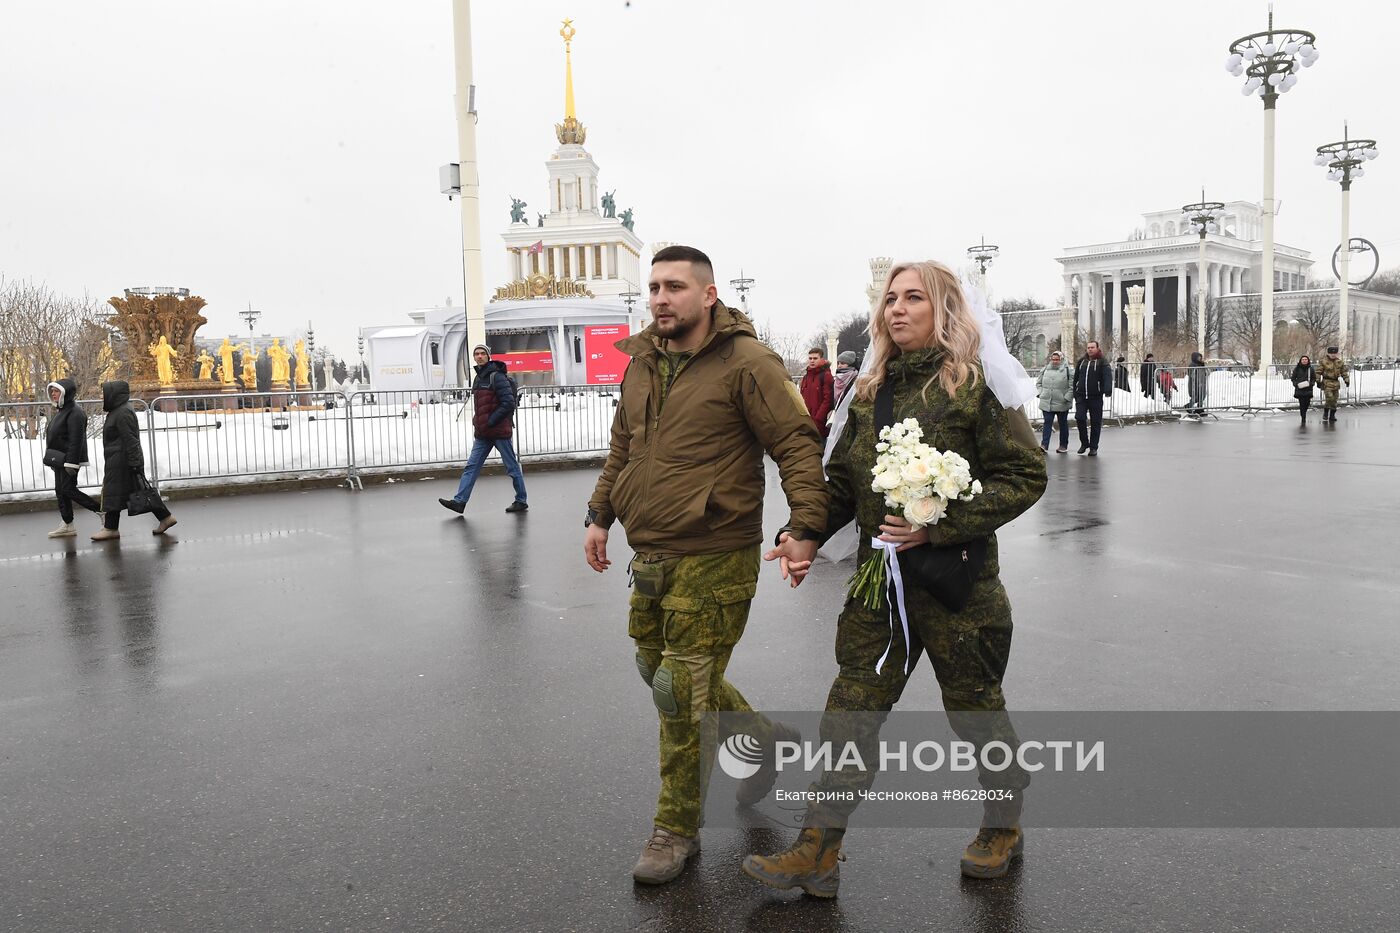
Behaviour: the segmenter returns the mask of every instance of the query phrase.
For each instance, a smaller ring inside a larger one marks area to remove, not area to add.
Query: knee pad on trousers
[[[659,711],[668,716],[675,716],[679,709],[675,694],[675,687],[672,669],[663,666],[656,671],[652,683],[652,691],[654,704]]]
[[[643,681],[648,687],[652,687],[657,670],[648,660],[646,656],[642,651],[638,651],[635,656],[635,662],[639,673]]]

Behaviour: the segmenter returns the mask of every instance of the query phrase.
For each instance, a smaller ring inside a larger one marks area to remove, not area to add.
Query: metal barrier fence
[[[54,473],[42,463],[49,420],[55,409],[47,402],[0,402],[0,444],[4,445],[0,457],[0,496],[12,493],[52,491],[54,484]],[[75,402],[88,416],[88,463],[76,475],[81,488],[100,487],[103,473],[103,446],[101,437],[106,415],[100,399]],[[146,411],[145,402],[133,399],[132,404],[139,417]]]
[[[352,460],[351,475],[444,464],[463,465],[474,441],[472,393],[468,390],[437,390],[427,391],[357,391],[349,396],[347,418],[351,426]],[[616,386],[521,387],[513,420],[513,446],[522,461],[547,457],[606,452],[618,393]]]
[[[1193,414],[1213,415],[1232,411],[1244,417],[1298,407],[1292,380],[1292,364],[1271,365],[1265,374],[1256,373],[1246,366],[1208,366],[1201,368],[1153,364],[1147,390],[1143,390],[1141,362],[1120,363],[1126,370],[1126,387],[1122,373],[1116,373],[1114,393],[1105,402],[1104,419],[1122,422],[1146,419],[1174,419]],[[1360,406],[1400,401],[1400,368],[1351,370],[1351,386],[1343,385],[1339,397],[1340,404]],[[1026,414],[1036,423],[1042,420],[1037,399],[1026,404]],[[1320,405],[1323,393],[1320,387],[1314,391],[1314,407]]]
[[[245,393],[170,396],[133,404],[142,423],[142,445],[152,482],[182,486],[283,476],[342,477],[354,487],[362,474],[464,464],[473,442],[471,391],[427,389],[419,391],[306,392],[291,394]],[[1105,406],[1106,420],[1174,419],[1197,407],[1208,414],[1231,411],[1244,415],[1295,407],[1290,365],[1272,367],[1266,376],[1238,367],[1211,367],[1203,374],[1204,400],[1191,398],[1192,373],[1180,366],[1157,366],[1144,393],[1139,363],[1128,363],[1126,389],[1120,381]],[[605,453],[619,394],[616,386],[521,387],[512,440],[522,461]],[[0,499],[50,493],[54,474],[42,464],[50,405],[38,402],[0,403]],[[1352,370],[1350,386],[1343,389],[1342,404],[1363,405],[1400,400],[1400,368]],[[98,400],[80,400],[89,417],[89,463],[78,474],[79,485],[88,490],[101,487],[103,468],[101,429],[105,418]],[[1033,399],[1025,408],[1032,421],[1041,422],[1038,401]]]

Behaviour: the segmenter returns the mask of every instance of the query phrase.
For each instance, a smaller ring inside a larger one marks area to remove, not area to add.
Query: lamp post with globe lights
[[[1319,56],[1314,34],[1303,30],[1274,28],[1271,5],[1267,30],[1242,37],[1231,43],[1225,67],[1233,76],[1248,76],[1241,90],[1245,96],[1261,96],[1264,106],[1264,140],[1263,245],[1261,276],[1261,344],[1259,371],[1263,374],[1272,361],[1274,268],[1274,219],[1276,212],[1274,189],[1275,114],[1278,97],[1290,91],[1296,85],[1300,69],[1313,66]]]
[[[1219,234],[1225,205],[1221,202],[1205,202],[1203,188],[1202,193],[1202,201],[1183,206],[1183,223],[1199,235],[1197,281],[1197,306],[1198,349],[1204,357],[1206,350],[1206,260],[1205,247],[1207,234]]]
[[[755,281],[753,278],[744,276],[743,270],[741,269],[740,277],[729,281],[729,285],[740,293],[741,306],[746,315],[748,314],[747,303],[747,292],[752,289]]]
[[[983,236],[979,244],[968,248],[966,252],[968,257],[978,266],[979,284],[983,291],[986,292],[986,273],[993,260],[999,256],[999,246],[986,244]]]
[[[1344,140],[1318,147],[1314,161],[1316,165],[1326,167],[1328,180],[1340,182],[1342,193],[1342,224],[1339,284],[1339,346],[1345,354],[1348,335],[1349,270],[1351,249],[1349,230],[1349,206],[1351,181],[1366,174],[1362,163],[1376,158],[1378,154],[1376,141],[1368,139],[1349,139],[1349,130],[1344,123]]]

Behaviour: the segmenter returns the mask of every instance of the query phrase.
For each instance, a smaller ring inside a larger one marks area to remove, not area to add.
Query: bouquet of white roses
[[[884,504],[895,514],[901,514],[916,529],[937,524],[946,514],[950,502],[970,500],[982,491],[981,482],[971,478],[969,463],[954,451],[940,451],[922,441],[923,431],[917,420],[909,418],[881,430],[876,448],[877,456],[872,472],[871,490],[884,494]],[[887,554],[883,549],[866,560],[852,579],[850,594],[871,609],[879,608],[886,596]]]

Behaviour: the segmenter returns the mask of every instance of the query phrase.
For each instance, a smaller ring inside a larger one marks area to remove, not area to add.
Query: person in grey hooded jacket
[[[1058,350],[1051,354],[1049,363],[1037,379],[1036,383],[1039,395],[1039,405],[1043,418],[1041,445],[1042,450],[1047,450],[1055,423],[1058,419],[1060,439],[1057,453],[1067,453],[1069,438],[1068,415],[1073,397],[1073,380],[1071,370],[1064,364],[1062,355]]]
[[[48,394],[55,411],[49,418],[46,434],[46,451],[63,452],[63,462],[50,466],[55,475],[55,494],[63,523],[47,537],[58,538],[75,536],[73,503],[93,512],[100,512],[100,504],[78,488],[77,476],[80,470],[88,462],[87,437],[87,414],[76,404],[77,386],[73,379],[64,378],[48,384]]]

